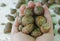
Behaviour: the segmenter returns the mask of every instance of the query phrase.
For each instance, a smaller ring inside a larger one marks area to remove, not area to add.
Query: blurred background
[[[0,0],[0,41],[10,41],[10,34],[13,22],[14,22],[15,18],[15,17],[19,15],[19,8],[22,4],[26,4],[30,1],[39,2],[41,2],[43,6],[45,3],[48,7],[50,12],[50,14],[52,18],[53,25],[54,29],[54,41],[60,41],[60,0]]]

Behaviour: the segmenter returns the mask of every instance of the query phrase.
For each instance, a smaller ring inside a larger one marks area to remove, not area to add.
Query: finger
[[[35,6],[41,6],[43,5],[39,2],[37,2],[36,1]]]
[[[17,18],[16,16],[15,21],[13,24],[11,33],[13,34],[18,32],[18,29],[17,29],[19,25],[18,20],[18,16]]]
[[[49,10],[47,6],[45,5],[43,5],[44,11],[44,16],[46,17],[47,21],[47,22],[51,28],[50,32],[53,33],[53,26],[52,21]]]
[[[28,3],[28,7],[33,8],[34,8],[35,5],[33,1],[29,1]]]
[[[20,11],[21,12],[19,12],[21,16],[24,16],[24,12],[26,8],[25,4],[23,4],[22,6],[21,4]]]

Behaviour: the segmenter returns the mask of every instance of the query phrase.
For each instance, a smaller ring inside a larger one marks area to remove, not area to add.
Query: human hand
[[[41,36],[36,38],[36,39],[32,37],[21,32],[18,32],[17,28],[19,25],[18,21],[18,17],[16,17],[15,21],[12,28],[11,35],[11,41],[54,41],[53,29],[52,20],[47,6],[45,4],[43,7],[45,11],[44,14],[45,18],[46,16],[47,22],[50,26],[51,28],[49,32],[45,34],[44,34]],[[41,4],[40,5],[41,7]]]
[[[46,16],[47,22],[51,28],[49,32],[44,34],[36,39],[36,41],[54,41],[53,27],[52,20],[50,14],[50,13],[47,6],[45,5],[43,5],[44,10],[45,10],[44,14],[45,18]]]

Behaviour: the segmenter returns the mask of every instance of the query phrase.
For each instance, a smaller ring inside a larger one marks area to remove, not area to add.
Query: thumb
[[[50,32],[53,33],[53,29],[52,18],[51,18],[49,10],[47,6],[45,5],[43,5],[44,11],[45,11],[44,14],[45,18],[46,16],[47,22],[51,28]]]
[[[12,27],[11,33],[13,34],[18,32],[18,29],[17,29],[19,25],[18,21],[18,17],[16,17]]]

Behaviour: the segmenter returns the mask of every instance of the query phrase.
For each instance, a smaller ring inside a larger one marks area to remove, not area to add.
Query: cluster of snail
[[[18,28],[17,27],[18,31],[19,31],[23,33],[31,36],[36,38],[37,37],[43,35],[44,33],[48,33],[50,31],[50,27],[48,23],[47,24],[47,20],[45,16],[44,15],[44,9],[41,5],[40,2],[37,2],[35,3],[31,1],[28,3],[28,5],[23,4],[22,6],[21,4],[20,11],[18,18],[18,21],[20,24]]]

